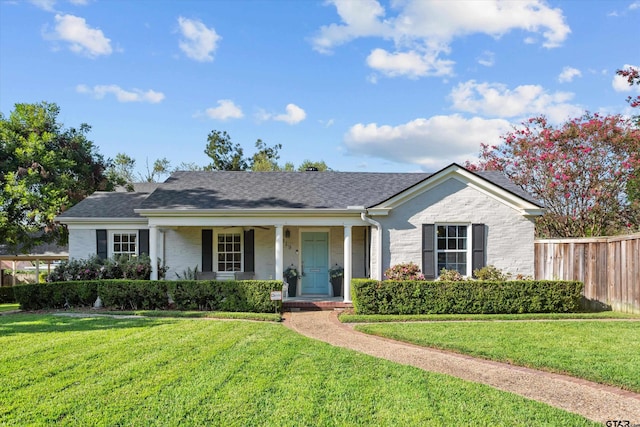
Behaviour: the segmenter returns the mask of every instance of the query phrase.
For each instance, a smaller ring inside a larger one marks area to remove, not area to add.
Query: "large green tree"
[[[233,144],[230,135],[225,131],[212,130],[207,137],[207,145],[204,152],[212,161],[209,165],[205,166],[205,170],[240,171],[247,170],[248,166],[247,160],[244,157],[243,150],[240,144]]]
[[[24,253],[39,243],[52,242],[65,243],[67,238],[66,229],[53,221],[54,217],[97,190],[111,190],[112,184],[104,173],[109,164],[85,136],[90,130],[90,126],[82,124],[77,128],[65,128],[57,120],[60,109],[55,103],[42,102],[35,104],[16,104],[8,118],[0,112],[0,242],[8,245],[12,249],[20,248]]]

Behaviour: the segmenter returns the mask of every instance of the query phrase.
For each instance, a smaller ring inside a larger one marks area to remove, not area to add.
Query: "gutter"
[[[376,262],[377,268],[372,278],[376,280],[382,280],[383,276],[382,269],[382,247],[383,249],[382,240],[383,235],[382,232],[382,227],[380,223],[374,220],[367,216],[367,210],[361,212],[361,219],[366,222],[376,227],[376,232],[377,236],[376,241]]]

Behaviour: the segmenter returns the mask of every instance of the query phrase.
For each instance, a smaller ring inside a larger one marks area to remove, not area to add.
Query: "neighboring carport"
[[[51,270],[51,264],[55,261],[67,260],[69,257],[68,250],[68,246],[61,246],[53,244],[44,244],[36,246],[28,253],[19,253],[19,249],[14,251],[9,250],[8,245],[0,244],[0,286],[14,286],[16,283],[16,272],[22,263],[29,262],[35,262],[36,270],[35,269],[36,278],[39,277],[41,263],[46,263],[48,274]],[[11,283],[5,283],[4,273],[4,269],[11,270],[12,274]]]

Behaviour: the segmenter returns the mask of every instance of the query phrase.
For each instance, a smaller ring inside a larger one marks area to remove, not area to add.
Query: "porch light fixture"
[[[287,229],[285,231],[285,238],[288,239],[290,238],[290,231],[291,230]]]

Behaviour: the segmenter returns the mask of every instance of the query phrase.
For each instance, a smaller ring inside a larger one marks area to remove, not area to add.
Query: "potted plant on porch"
[[[343,296],[342,287],[343,283],[344,269],[336,263],[335,266],[329,269],[329,275],[332,286],[333,292],[333,296],[335,297],[339,296]]]
[[[299,274],[296,268],[292,264],[284,270],[283,275],[288,285],[288,297],[295,297],[296,295],[297,281]]]

